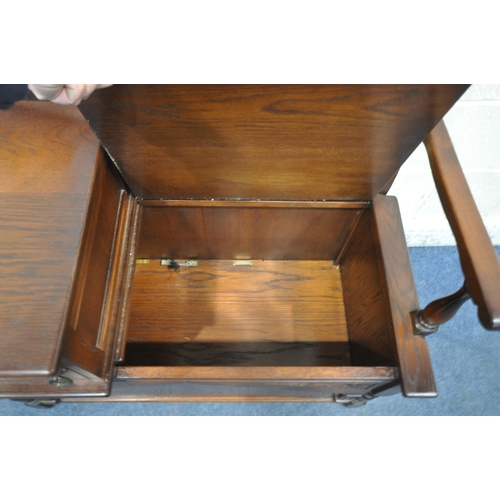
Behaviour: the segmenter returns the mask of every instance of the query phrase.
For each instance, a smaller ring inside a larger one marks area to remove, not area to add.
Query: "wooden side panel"
[[[124,189],[123,183],[112,167],[108,164],[109,160],[104,154],[100,158],[100,169],[96,184],[87,228],[85,249],[77,281],[77,288],[73,302],[72,313],[66,331],[65,345],[63,353],[65,365],[90,378],[99,378],[109,380],[115,353],[115,338],[121,328],[120,319],[122,305],[122,296],[127,296],[126,290],[128,255],[133,250],[127,247],[130,242],[130,233],[134,224],[134,201]]]
[[[315,260],[335,260],[346,237],[360,212],[355,209],[274,208],[260,208],[258,203],[252,208],[225,207],[222,201],[219,207],[144,207],[137,257],[141,259],[166,258],[185,259],[216,259]]]
[[[374,223],[372,209],[363,212],[360,221],[354,230],[342,252],[342,257],[339,262],[341,269],[344,298],[351,353],[351,363],[356,366],[372,365],[379,366],[394,366],[398,363],[391,328],[391,320],[377,258]]]
[[[255,367],[217,368],[203,367],[147,368],[119,367],[109,397],[100,399],[99,402],[131,401],[135,402],[188,401],[255,401],[310,402],[314,401],[331,402],[334,394],[362,395],[375,389],[389,385],[397,380],[396,368],[336,367],[325,368],[303,367]]]
[[[467,88],[467,85],[117,85],[95,93],[79,107],[116,163],[134,193],[141,198],[191,199],[370,200],[387,184],[399,168]]]
[[[99,146],[97,140],[78,110],[41,102],[34,103],[22,102],[0,115],[0,377],[12,377],[39,376],[45,380],[57,370],[65,325],[70,307],[70,296],[76,272],[95,171],[94,167]]]
[[[138,204],[136,199],[132,197],[128,220],[128,233],[126,236],[122,250],[124,267],[123,266],[122,285],[120,295],[120,302],[117,311],[117,333],[115,355],[115,362],[119,363],[123,361],[125,353],[130,307],[130,299],[135,268],[136,258],[137,238],[141,217],[141,208]]]
[[[98,174],[94,188],[86,235],[86,240],[80,268],[76,281],[76,289],[70,319],[67,327],[63,355],[65,359],[73,363],[87,372],[102,378],[107,345],[106,338],[111,332],[105,330],[107,316],[111,313],[107,299],[108,286],[113,278],[113,257],[121,242],[117,239],[120,220],[126,220],[127,198],[120,181],[107,165],[107,158],[101,153],[98,164]]]
[[[437,395],[433,372],[427,344],[424,338],[414,334],[411,313],[419,309],[419,304],[398,205],[396,197],[376,196],[373,205],[373,210],[379,245],[380,270],[389,303],[403,389],[405,396],[428,397]]]

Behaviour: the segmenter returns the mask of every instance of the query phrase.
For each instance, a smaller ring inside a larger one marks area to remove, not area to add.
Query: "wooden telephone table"
[[[45,406],[60,401],[329,401],[355,406],[377,396],[399,392],[410,397],[431,397],[437,394],[425,336],[449,319],[466,299],[472,297],[484,328],[500,329],[500,267],[441,119],[465,91],[468,85],[117,85],[94,93],[78,110],[41,102],[22,102],[0,115],[0,397],[23,400]],[[420,309],[396,198],[385,195],[399,168],[424,139],[438,191],[457,241],[466,284],[455,294]]]

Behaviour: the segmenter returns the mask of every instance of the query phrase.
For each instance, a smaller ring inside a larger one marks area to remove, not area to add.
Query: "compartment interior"
[[[390,335],[374,243],[369,210],[357,208],[311,208],[276,207],[190,206],[143,206],[137,241],[136,263],[130,298],[125,366],[311,366],[394,365],[390,344]],[[367,264],[359,273],[376,275],[376,285],[371,285],[371,290],[358,290],[357,266],[350,263],[361,259]],[[373,329],[370,323],[360,325],[359,318],[365,316],[364,305],[369,299],[371,312],[377,316]],[[173,259],[179,268],[161,264],[162,259]],[[185,266],[188,260],[196,261],[197,266]],[[342,272],[345,261],[347,273]]]

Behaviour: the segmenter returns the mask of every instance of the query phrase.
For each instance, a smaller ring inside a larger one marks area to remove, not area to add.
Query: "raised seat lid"
[[[404,162],[465,91],[469,85],[116,85],[94,93],[80,108],[135,194],[144,199],[237,199],[286,200],[370,200],[383,189]]]

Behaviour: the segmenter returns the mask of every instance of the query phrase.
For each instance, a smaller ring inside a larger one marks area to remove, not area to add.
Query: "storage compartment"
[[[317,209],[318,203],[288,204],[229,202],[205,203],[187,202],[145,202],[139,231],[135,272],[130,299],[125,367],[295,367],[396,366],[391,330],[375,246],[370,204],[331,203]]]
[[[414,334],[411,312],[420,310],[396,200],[382,196],[400,167],[467,88],[462,85],[193,85],[118,85],[92,95],[80,107],[141,207],[133,262],[149,260],[128,274],[120,317],[127,326],[127,335],[118,337],[120,363],[115,370],[109,401],[194,401],[211,400],[330,401],[338,395],[365,396],[400,383],[406,396],[436,396],[436,390],[425,339]],[[162,258],[180,263],[196,259],[198,267],[161,267]],[[233,261],[252,261],[252,266],[233,266]]]
[[[405,396],[437,396],[427,344],[414,320],[420,310],[396,199],[384,195],[400,167],[466,89],[466,85],[194,85],[116,85],[93,95],[79,106],[103,146],[102,150],[81,116],[44,103],[21,103],[5,114],[4,154],[0,166],[6,175],[4,217],[4,292],[10,299],[2,311],[1,395],[5,396],[62,398],[66,400],[147,401],[335,401],[345,403],[379,394],[400,385]],[[471,204],[457,212],[469,196],[453,160],[450,168],[433,168],[465,262],[466,280],[484,323],[498,325],[497,275],[484,269],[497,269],[496,255],[483,253],[487,234],[469,231],[480,226],[480,215],[471,218]],[[449,164],[451,144],[441,132],[436,140]],[[469,259],[483,263],[485,254],[487,266],[469,266]],[[35,167],[38,183],[29,182]],[[183,266],[190,259],[198,265]]]

